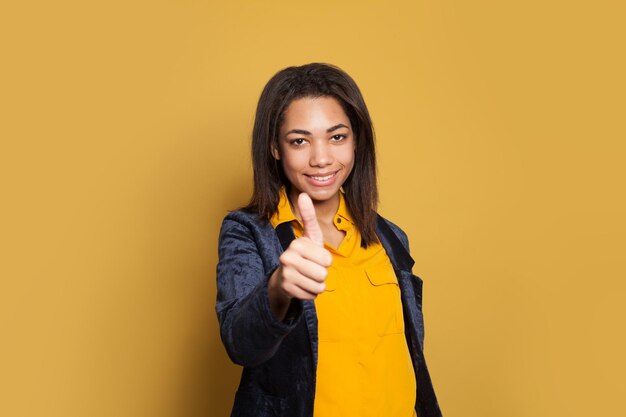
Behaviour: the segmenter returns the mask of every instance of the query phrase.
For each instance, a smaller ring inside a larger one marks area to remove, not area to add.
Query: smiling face
[[[338,191],[348,177],[354,166],[355,140],[349,119],[338,101],[331,97],[304,97],[291,102],[284,114],[283,122],[280,128],[278,141],[279,147],[272,150],[273,157],[281,161],[285,175],[292,185],[290,193],[291,202],[301,192],[307,193],[317,205],[327,203],[338,203]]]

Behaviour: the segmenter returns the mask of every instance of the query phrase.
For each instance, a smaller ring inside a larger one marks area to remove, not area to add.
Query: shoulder
[[[232,211],[228,212],[224,218],[223,223],[236,223],[243,224],[251,226],[262,226],[263,222],[256,214],[242,209]]]
[[[409,248],[409,240],[407,235],[398,225],[391,221],[380,215],[379,216],[379,221],[388,226],[391,230],[400,240],[404,247],[408,250]]]
[[[275,233],[269,221],[270,220],[260,219],[257,214],[241,210],[236,210],[228,213],[223,219],[220,231],[220,242],[227,238],[237,238],[243,240],[263,241],[268,239],[272,239]]]
[[[264,221],[256,214],[239,209],[227,213],[222,222],[221,230],[221,234],[230,230],[247,230],[251,233],[271,226],[268,221]]]
[[[268,220],[259,218],[257,214],[240,210],[236,210],[229,213],[224,217],[220,231],[218,243],[218,253],[220,264],[237,263],[250,263],[252,258],[255,262],[260,262],[266,272],[274,268],[277,264],[281,249],[280,243],[276,233]]]

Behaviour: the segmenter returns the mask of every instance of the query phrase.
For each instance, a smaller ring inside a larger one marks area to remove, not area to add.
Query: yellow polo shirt
[[[361,236],[348,212],[343,196],[340,192],[340,202],[333,224],[346,235],[337,249],[325,243],[325,248],[331,252],[333,259],[326,281],[326,290],[314,300],[318,321],[319,353],[318,359],[314,417],[408,417],[417,416],[414,410],[416,390],[414,372],[404,333],[404,325],[399,286],[391,263],[381,243],[370,244],[366,249],[361,247]],[[287,221],[291,221],[296,237],[302,237],[302,224],[295,217],[283,189],[277,211],[270,220],[273,227]]]

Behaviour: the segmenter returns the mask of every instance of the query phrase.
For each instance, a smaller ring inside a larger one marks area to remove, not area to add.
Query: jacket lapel
[[[412,331],[408,333],[409,343],[420,349],[410,349],[414,351],[422,351],[421,335],[423,331],[417,320],[421,315],[421,280],[413,275],[411,271],[414,261],[400,240],[383,218],[379,214],[377,222],[377,234],[395,270],[401,290],[401,295],[405,312],[404,316],[405,322]],[[315,366],[317,366],[318,356],[318,326],[314,301],[302,301],[303,314],[308,331]],[[295,237],[290,222],[285,222],[278,225],[275,230],[284,252]]]
[[[301,301],[304,318],[308,330],[310,343],[313,356],[314,366],[317,367],[318,355],[318,331],[317,316],[314,302],[309,300]],[[295,238],[290,222],[285,222],[278,225],[275,229],[284,252],[290,244]],[[300,301],[293,299],[290,308],[293,307],[293,303],[300,302]]]
[[[423,328],[422,305],[421,295],[422,293],[422,280],[411,272],[414,262],[407,249],[386,221],[379,214],[377,224],[377,230],[379,238],[393,265],[401,291],[401,295],[403,307],[405,324],[407,340],[411,345],[411,354],[417,353],[420,357],[423,350],[423,338],[424,332]],[[414,358],[414,363],[418,363],[417,358]]]

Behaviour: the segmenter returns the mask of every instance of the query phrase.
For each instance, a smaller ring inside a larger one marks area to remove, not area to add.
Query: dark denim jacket
[[[217,267],[217,300],[216,309],[220,325],[221,338],[232,361],[244,367],[231,416],[271,416],[312,417],[315,392],[315,379],[318,354],[317,322],[314,301],[293,300],[290,310],[292,320],[284,323],[275,319],[270,309],[267,288],[267,279],[279,264],[278,258],[294,235],[290,227],[273,229],[268,221],[260,222],[254,214],[236,211],[227,215],[223,222],[219,239],[219,261]],[[377,234],[394,267],[401,291],[406,336],[416,376],[417,394],[415,407],[419,417],[442,417],[423,355],[424,329],[422,311],[422,280],[410,272],[414,262],[408,253],[408,240],[402,229],[379,216],[377,227]]]

